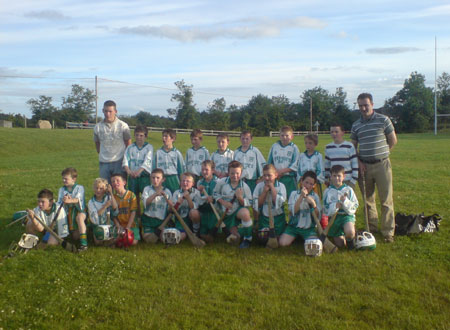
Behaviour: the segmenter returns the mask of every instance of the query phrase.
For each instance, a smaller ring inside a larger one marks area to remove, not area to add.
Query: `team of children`
[[[254,233],[259,242],[267,242],[271,216],[280,246],[289,246],[298,236],[305,240],[318,237],[313,216],[320,218],[322,213],[334,219],[329,233],[338,247],[354,248],[355,228],[355,214],[358,204],[353,188],[358,175],[358,163],[353,145],[343,140],[344,133],[342,125],[333,124],[330,131],[334,142],[327,145],[325,151],[325,165],[321,154],[316,149],[319,140],[316,135],[305,135],[305,150],[302,154],[293,142],[293,129],[288,126],[281,127],[280,140],[271,146],[267,163],[259,149],[252,145],[252,135],[250,131],[243,131],[240,136],[241,146],[233,152],[229,148],[229,139],[227,134],[219,134],[216,139],[218,148],[211,156],[202,143],[202,131],[195,128],[190,135],[192,146],[186,153],[186,158],[172,145],[176,139],[176,131],[166,128],[162,133],[163,146],[155,152],[152,145],[146,142],[148,132],[145,126],[137,126],[134,133],[136,142],[127,147],[122,165],[125,174],[117,173],[108,178],[97,178],[93,184],[94,195],[85,207],[84,188],[76,183],[77,171],[73,168],[67,168],[62,172],[63,186],[59,191],[57,203],[53,201],[53,193],[45,189],[38,194],[38,206],[32,211],[28,211],[27,233],[43,233],[44,229],[36,219],[36,215],[49,226],[57,225],[58,236],[64,237],[71,235],[74,240],[79,240],[80,250],[87,250],[87,221],[94,231],[94,245],[105,245],[104,234],[100,227],[107,225],[119,232],[123,230],[131,230],[134,235],[133,246],[142,238],[144,242],[155,243],[163,239],[161,228],[163,222],[179,231],[181,240],[186,238],[185,230],[173,213],[178,213],[194,234],[209,242],[213,242],[220,215],[223,222],[221,229],[225,234],[227,242],[247,249],[252,244]],[[47,244],[58,244],[53,237],[46,235]],[[287,201],[289,218],[286,223],[285,205]],[[322,194],[322,183],[328,187]]]

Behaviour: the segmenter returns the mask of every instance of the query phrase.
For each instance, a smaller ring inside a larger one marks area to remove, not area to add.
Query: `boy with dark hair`
[[[145,242],[156,243],[161,238],[156,235],[157,229],[159,227],[166,217],[168,212],[168,204],[165,195],[170,202],[172,195],[169,189],[163,187],[164,180],[164,173],[162,169],[156,168],[151,173],[151,184],[144,189],[142,196],[142,200],[144,207],[144,211],[142,218],[143,238]]]
[[[45,228],[35,219],[35,215],[39,217],[46,225],[50,226],[59,209],[60,204],[54,202],[53,196],[53,192],[47,189],[43,189],[37,194],[38,202],[38,206],[32,210],[27,209],[27,216],[28,220],[26,224],[26,233],[35,235],[44,232]],[[62,238],[68,237],[69,233],[67,222],[66,213],[64,209],[60,209],[58,216],[56,219],[56,226],[55,233]],[[59,243],[52,235],[46,234],[43,239],[43,242],[49,245],[58,245]]]
[[[228,134],[224,133],[217,134],[216,140],[218,148],[215,152],[212,153],[211,158],[215,165],[214,173],[218,178],[222,178],[227,176],[228,170],[228,164],[232,161],[234,156],[234,152],[229,149],[229,138]]]
[[[233,160],[237,161],[241,163],[243,167],[241,177],[249,187],[252,193],[257,183],[257,180],[262,176],[263,172],[262,168],[266,163],[265,159],[259,149],[251,144],[252,140],[252,134],[249,130],[245,130],[241,132],[240,138],[241,142],[241,146],[235,150]]]
[[[209,160],[210,158],[209,151],[205,147],[200,144],[202,144],[203,134],[200,129],[195,129],[191,132],[190,136],[192,147],[187,150],[185,160],[186,167],[186,171],[191,173],[195,175],[195,181],[196,183],[201,175],[201,165],[204,160]]]
[[[126,189],[126,176],[121,173],[116,173],[111,176],[111,184],[114,191],[113,197],[114,197],[118,205],[118,209],[119,211],[117,217],[113,217],[115,225],[118,229],[129,229],[133,231],[134,236],[134,240],[132,245],[136,245],[140,239],[139,228],[137,225],[135,218],[137,209],[137,200],[135,194],[131,191]]]
[[[58,198],[58,203],[64,203],[64,208],[66,212],[69,229],[73,239],[80,241],[79,251],[83,251],[87,249],[88,245],[85,219],[86,221],[85,194],[84,187],[76,183],[77,177],[77,169],[69,167],[63,170],[61,174],[64,186],[59,189]]]
[[[288,196],[290,196],[291,192],[295,190],[297,186],[296,181],[296,173],[298,168],[299,150],[297,146],[292,142],[293,138],[293,129],[289,126],[283,126],[280,131],[280,140],[274,144],[272,146],[270,150],[267,163],[275,166],[277,174],[277,179],[284,184]]]
[[[335,245],[340,248],[346,246],[350,249],[354,249],[355,227],[355,216],[358,206],[358,201],[352,188],[344,183],[345,175],[345,170],[343,166],[339,165],[334,165],[331,169],[331,185],[325,190],[323,199],[324,203],[324,213],[330,217],[336,215],[336,218],[328,233],[329,236],[334,237]]]
[[[299,157],[298,170],[297,174],[299,180],[303,175],[306,171],[312,171],[316,173],[317,179],[314,189],[317,194],[322,198],[322,193],[321,184],[324,183],[324,170],[323,159],[322,154],[315,150],[318,144],[318,136],[314,134],[309,134],[304,137],[305,147],[306,148],[305,152],[301,153]]]
[[[150,184],[149,174],[152,170],[153,154],[153,146],[145,141],[148,135],[148,130],[146,126],[137,125],[134,131],[135,142],[130,145],[126,148],[122,164],[124,169],[128,176],[128,189],[132,191],[136,196],[138,202],[137,215],[139,218],[140,214],[140,196],[146,186]]]
[[[231,161],[228,166],[228,177],[223,178],[218,181],[214,190],[214,199],[221,205],[222,209],[227,215],[224,220],[226,227],[230,234],[227,238],[227,243],[232,243],[239,242],[242,235],[244,240],[240,243],[240,248],[249,248],[252,241],[252,227],[253,223],[248,208],[252,203],[252,197],[250,189],[241,177],[243,169],[243,165],[237,161]]]
[[[317,237],[314,219],[313,221],[311,212],[315,212],[316,216],[320,217],[321,205],[319,196],[314,191],[314,187],[317,181],[317,177],[314,171],[306,171],[300,179],[301,188],[292,193],[289,199],[288,206],[290,215],[288,225],[285,231],[281,236],[279,242],[281,246],[290,246],[298,236],[305,240],[315,237]]]
[[[344,167],[345,171],[345,178],[344,182],[348,185],[350,185],[354,190],[356,182],[358,179],[358,159],[354,145],[350,142],[344,140],[344,129],[342,125],[337,123],[330,126],[330,134],[333,140],[333,142],[326,145],[325,150],[325,179],[327,183],[329,183],[331,166],[340,165]]]
[[[183,157],[180,151],[173,146],[173,144],[176,139],[176,132],[172,129],[164,129],[162,133],[163,146],[155,152],[155,160],[153,164],[153,168],[159,168],[163,170],[165,175],[164,187],[168,188],[172,193],[177,190],[180,186],[180,180],[179,176],[185,172],[185,165]]]

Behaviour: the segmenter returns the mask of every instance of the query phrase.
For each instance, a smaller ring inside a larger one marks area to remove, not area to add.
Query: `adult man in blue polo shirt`
[[[358,181],[362,192],[365,188],[370,231],[374,232],[378,231],[378,217],[375,198],[375,187],[377,188],[381,206],[381,232],[384,237],[386,243],[394,242],[395,219],[394,215],[392,170],[389,158],[390,150],[394,147],[397,142],[396,134],[391,121],[387,116],[374,112],[373,107],[373,98],[371,94],[367,93],[363,93],[358,96],[357,100],[361,116],[358,120],[353,123],[351,131],[351,140],[358,152],[360,176]],[[366,185],[363,188],[362,179],[364,175]]]

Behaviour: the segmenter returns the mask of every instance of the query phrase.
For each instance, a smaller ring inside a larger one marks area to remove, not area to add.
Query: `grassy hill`
[[[449,135],[414,134],[399,136],[399,142],[391,156],[394,175],[394,196],[396,212],[433,214],[440,213],[443,219],[439,233],[410,237],[397,237],[394,244],[383,244],[380,236],[376,250],[369,252],[343,252],[314,259],[305,257],[302,244],[272,251],[256,245],[244,252],[224,244],[223,239],[198,251],[188,241],[170,248],[141,244],[127,251],[103,248],[91,248],[86,253],[74,255],[59,248],[32,251],[26,255],[0,261],[0,329],[33,328],[160,328],[165,329],[188,328],[256,329],[335,328],[368,328],[448,329],[450,311],[449,250],[450,170]],[[93,179],[98,176],[98,161],[91,131],[67,130],[6,129],[0,128],[0,255],[6,255],[11,241],[17,241],[24,229],[19,224],[4,230],[14,212],[35,206],[37,192],[44,187],[56,191],[62,185],[60,173],[66,166],[76,167],[79,173],[79,183],[85,186],[87,199],[91,196]],[[254,138],[254,143],[266,156],[275,138]],[[179,135],[175,145],[184,153],[190,145],[188,135]],[[147,140],[156,148],[161,146],[161,135],[154,133]],[[203,143],[211,151],[216,149],[215,138],[206,136]],[[321,153],[331,138],[321,136],[318,149]],[[364,228],[361,206],[357,214],[357,227]],[[294,141],[304,151],[303,139],[297,136]],[[238,138],[233,138],[230,145],[233,149],[239,146]]]

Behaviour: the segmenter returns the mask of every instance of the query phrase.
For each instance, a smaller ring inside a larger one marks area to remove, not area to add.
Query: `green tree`
[[[170,116],[175,118],[177,128],[195,128],[198,121],[199,114],[198,113],[193,102],[193,85],[188,85],[183,80],[175,82],[176,86],[180,92],[172,94],[171,101],[174,102],[179,102],[176,108],[166,110]]]
[[[433,104],[433,93],[431,88],[425,86],[425,76],[416,72],[412,72],[409,78],[405,80],[403,88],[397,92],[395,96],[385,102],[385,113],[391,117],[396,127],[396,130],[400,132],[418,132],[430,129],[434,119]]]
[[[326,90],[319,86],[312,89],[307,90],[301,95],[302,101],[300,105],[300,111],[299,115],[306,123],[305,127],[308,131],[310,128],[310,114],[311,100],[312,102],[312,117],[313,131],[315,122],[318,121],[321,128],[329,129],[334,114],[336,98],[332,95]]]
[[[95,109],[95,102],[96,96],[92,90],[83,87],[75,83],[72,87],[71,93],[67,97],[63,97],[62,100],[63,100],[61,108],[61,118],[65,121],[83,122],[92,119],[92,115]]]
[[[438,106],[438,112],[442,114],[450,114],[450,75],[444,71],[442,75],[438,77],[437,81],[438,93],[438,97],[439,99],[437,104]]]
[[[55,115],[58,110],[59,109],[52,104],[52,97],[46,96],[41,94],[37,99],[33,98],[28,100],[27,103],[30,107],[32,114],[32,120],[36,122],[39,120],[47,120],[52,121]]]
[[[226,102],[224,98],[218,98],[209,104],[206,112],[202,113],[201,120],[201,126],[208,129],[219,130],[228,130],[230,126],[230,114],[226,110]]]

